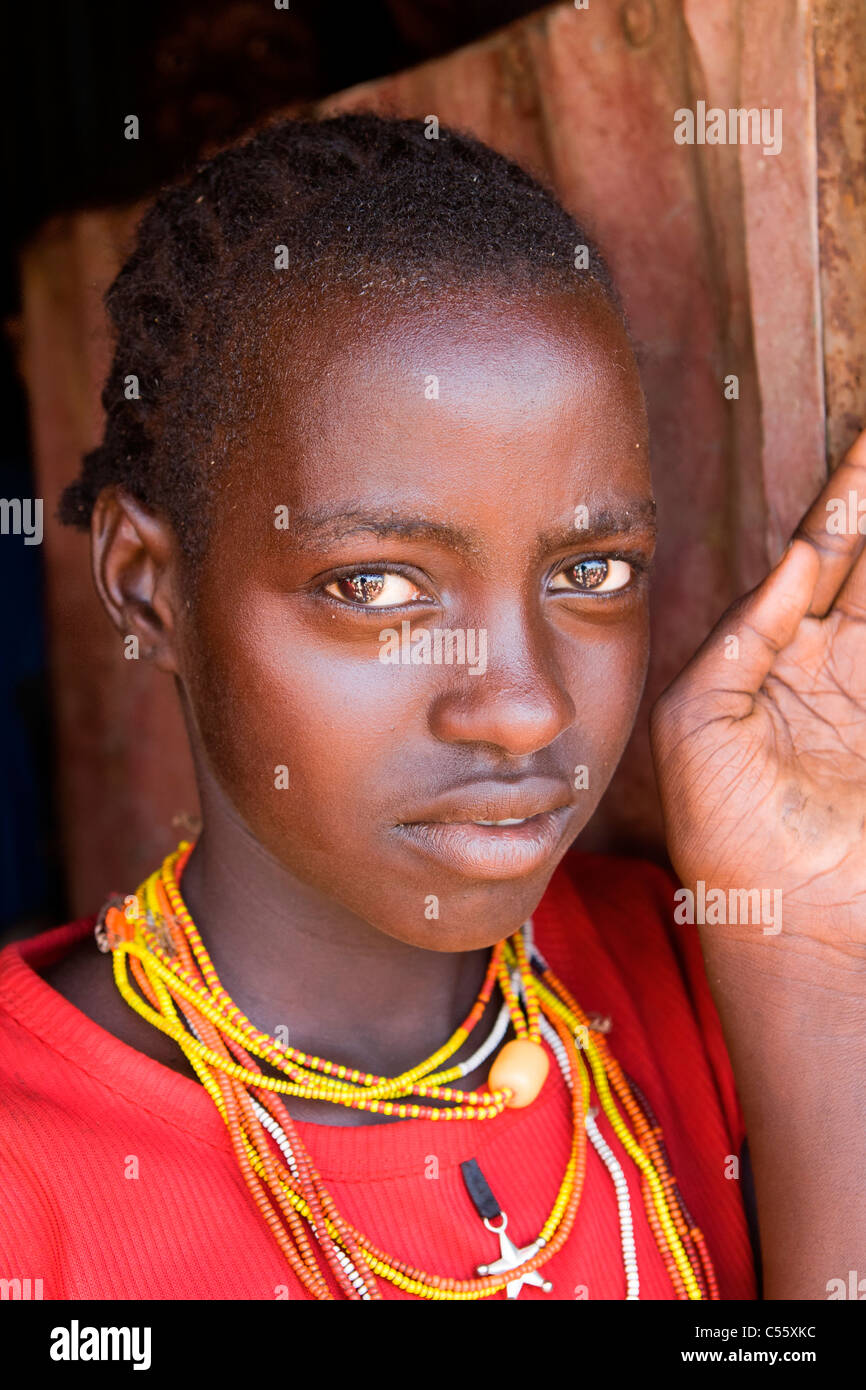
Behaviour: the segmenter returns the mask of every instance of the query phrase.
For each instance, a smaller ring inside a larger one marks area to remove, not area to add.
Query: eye
[[[419,600],[422,594],[417,586],[404,576],[396,573],[357,571],[339,578],[324,586],[324,591],[352,606],[363,607],[397,607]]]
[[[628,562],[614,558],[587,558],[570,566],[553,577],[549,587],[556,592],[585,593],[612,592],[626,588],[632,576],[633,568]]]

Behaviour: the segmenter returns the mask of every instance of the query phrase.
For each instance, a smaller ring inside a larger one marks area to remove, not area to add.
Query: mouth
[[[477,797],[474,805],[467,796],[462,807],[447,808],[427,818],[403,822],[396,827],[397,832],[416,851],[465,877],[500,880],[520,878],[538,871],[553,856],[567,830],[572,805],[560,788],[555,794],[531,794],[515,789],[509,798],[513,804],[522,798],[524,805],[491,806],[494,796]],[[536,810],[527,804],[527,800],[535,802]],[[501,787],[497,799],[504,800]],[[496,810],[513,813],[495,815]]]

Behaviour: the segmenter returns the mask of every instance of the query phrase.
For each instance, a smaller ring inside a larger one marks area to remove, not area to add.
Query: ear
[[[91,526],[91,556],[93,577],[97,591],[114,625],[123,636],[137,638],[140,657],[151,660],[162,671],[178,673],[177,630],[180,554],[176,534],[165,519],[149,511],[136,499],[116,485],[102,490],[95,504]]]

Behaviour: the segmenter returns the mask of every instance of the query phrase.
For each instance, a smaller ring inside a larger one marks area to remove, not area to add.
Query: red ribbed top
[[[38,973],[94,928],[92,916],[7,947],[0,955],[0,1278],[42,1279],[44,1299],[263,1299],[308,1297],[290,1270],[246,1189],[220,1116],[202,1087],[116,1039],[63,998]],[[672,881],[657,867],[640,861],[571,853],[557,870],[534,918],[537,946],[586,1011],[612,1017],[609,1046],[622,1067],[640,1087],[659,1119],[681,1194],[705,1234],[724,1300],[756,1298],[753,1265],[739,1182],[726,1174],[741,1148],[743,1129],[734,1083],[694,928],[673,924]],[[531,1107],[482,1121],[403,1121],[364,1127],[337,1127],[297,1121],[295,1125],[342,1213],[382,1250],[427,1272],[465,1279],[499,1256],[497,1239],[484,1228],[465,1190],[459,1163],[475,1157],[509,1221],[508,1233],[520,1247],[535,1241],[556,1198],[570,1147],[569,1098],[554,1061],[543,1090]],[[623,1299],[625,1290],[615,1194],[609,1173],[588,1143],[586,1182],[577,1218],[567,1244],[543,1268],[555,1291],[523,1286],[521,1299]],[[601,1112],[596,1121],[629,1179],[643,1299],[675,1296],[645,1216],[637,1172]],[[384,1298],[410,1297],[381,1280]]]

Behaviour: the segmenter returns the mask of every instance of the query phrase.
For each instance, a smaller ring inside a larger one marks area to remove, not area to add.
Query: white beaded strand
[[[299,1174],[296,1163],[288,1138],[280,1125],[255,1097],[250,1096],[253,1106],[261,1123],[273,1137],[283,1153],[296,1180]],[[367,1285],[349,1257],[335,1240],[334,1245],[336,1256],[353,1286],[364,1301],[372,1301]],[[318,1232],[315,1222],[309,1217],[309,1223],[315,1236]]]
[[[255,1112],[262,1125],[272,1136],[282,1152],[295,1179],[299,1178],[299,1170],[289,1141],[283,1129],[275,1119],[248,1089],[248,1093]],[[336,1256],[350,1281],[363,1300],[372,1301],[369,1290],[364,1280],[345,1251],[335,1241],[334,1245]],[[201,1036],[193,1024],[186,1020],[188,1027],[198,1040],[202,1041]],[[314,1234],[318,1231],[314,1221],[310,1218],[309,1223]]]
[[[597,1111],[593,1106],[587,1114],[586,1126],[590,1139],[600,1158],[607,1168],[613,1181],[617,1200],[623,1260],[627,1285],[626,1301],[640,1300],[640,1284],[629,1191],[623,1169],[596,1125],[595,1116]]]
[[[486,1042],[481,1045],[474,1054],[460,1065],[460,1077],[468,1075],[490,1055],[498,1045],[507,1030],[510,1020],[510,1012],[506,1001],[503,1005]]]
[[[616,1194],[622,1256],[626,1280],[626,1301],[640,1300],[640,1284],[629,1190],[623,1169],[596,1125],[595,1116],[598,1112],[593,1106],[587,1114],[585,1124],[590,1141],[610,1174]],[[571,1069],[566,1051],[559,1036],[543,1015],[539,1018],[541,1032],[556,1057],[566,1085],[571,1087]]]

